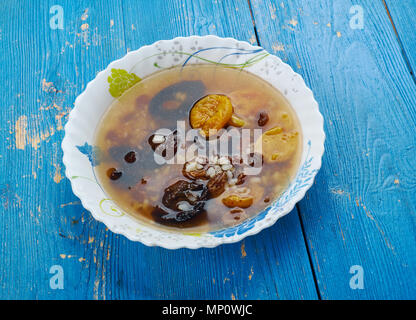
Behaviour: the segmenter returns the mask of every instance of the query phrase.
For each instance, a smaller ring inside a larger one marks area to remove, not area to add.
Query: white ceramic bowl
[[[268,53],[263,48],[230,38],[221,38],[209,35],[202,37],[197,36],[181,37],[170,40],[162,40],[128,53],[122,58],[113,62],[93,80],[87,86],[84,92],[76,99],[74,108],[65,127],[65,136],[62,143],[63,155],[67,178],[71,181],[73,191],[80,199],[84,207],[91,212],[95,219],[102,222],[112,231],[125,236],[132,241],[139,241],[148,246],[159,246],[170,249],[187,248],[214,247],[221,244],[236,242],[248,236],[253,235],[274,224],[278,219],[291,211],[296,203],[304,197],[305,193],[313,184],[314,178],[321,165],[325,136],[323,129],[323,120],[312,92],[305,84],[303,78],[277,57]],[[241,68],[256,75],[269,82],[283,94],[297,113],[303,133],[303,151],[299,168],[295,178],[284,193],[264,210],[255,216],[235,226],[221,230],[199,234],[156,229],[126,214],[110,199],[108,199],[98,183],[93,171],[94,159],[94,133],[101,117],[115,99],[110,93],[108,79],[112,69],[123,69],[142,78],[164,68],[180,65],[218,63]]]

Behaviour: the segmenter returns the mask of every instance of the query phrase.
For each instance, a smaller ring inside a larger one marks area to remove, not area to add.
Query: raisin
[[[258,153],[250,153],[248,157],[248,164],[249,166],[259,168],[257,167],[262,167],[264,163],[264,158],[262,154]]]
[[[166,160],[170,160],[171,159],[176,155],[178,146],[178,141],[177,132],[176,130],[172,132],[172,133],[165,137],[165,141],[161,143],[153,143],[153,140],[154,134],[152,135],[148,138],[148,142],[153,151]]]
[[[124,159],[127,163],[134,163],[136,160],[136,153],[133,151],[128,152],[125,156]]]
[[[261,111],[259,115],[258,124],[259,126],[263,126],[266,125],[269,120],[269,117],[267,113],[263,111],[262,112]]]
[[[237,178],[237,180],[236,185],[240,185],[244,183],[245,182],[245,178],[247,176],[243,173],[240,173]]]
[[[107,176],[112,180],[117,180],[122,176],[122,172],[117,170],[118,169],[112,168],[111,168],[107,170]]]

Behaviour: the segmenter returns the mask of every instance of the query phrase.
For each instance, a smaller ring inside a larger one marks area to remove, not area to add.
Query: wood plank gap
[[[415,84],[416,84],[416,77],[414,73],[408,57],[400,37],[397,31],[396,27],[389,10],[387,4],[385,0],[382,0],[384,6],[386,10],[387,14],[392,26],[397,39],[399,45],[401,49],[402,55],[404,59],[411,76]]]
[[[259,47],[260,45],[261,47],[259,39],[256,25],[254,15],[251,4],[251,1],[249,0],[247,0],[249,8],[250,13],[252,20],[254,30],[256,41]]]
[[[310,264],[314,282],[315,287],[318,297],[319,300],[323,300],[322,299],[320,292],[316,274],[311,255],[308,243],[307,243],[305,230],[304,229],[304,225],[302,220],[302,216],[300,212],[300,208],[298,203],[294,206],[296,207],[300,223],[303,237],[307,253],[309,262]]]
[[[316,275],[309,247],[306,238],[306,234],[305,232],[299,205],[297,203],[296,206],[298,216],[300,223],[302,235],[306,249],[311,270],[313,278],[315,289],[319,300],[322,300]],[[254,15],[251,4],[251,0],[247,0],[252,21],[256,39],[258,46],[261,46],[258,34]]]

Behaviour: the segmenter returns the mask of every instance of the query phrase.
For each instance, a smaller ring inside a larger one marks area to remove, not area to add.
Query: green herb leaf
[[[112,68],[111,71],[111,76],[108,77],[108,83],[110,84],[109,91],[112,96],[116,98],[122,95],[126,90],[130,88],[141,80],[137,75],[133,73],[129,73],[123,69],[116,69]]]

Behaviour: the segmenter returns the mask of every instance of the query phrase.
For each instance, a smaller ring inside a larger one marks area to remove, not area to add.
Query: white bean
[[[153,143],[158,144],[163,143],[165,141],[165,137],[161,135],[154,135],[154,136],[152,140]]]

